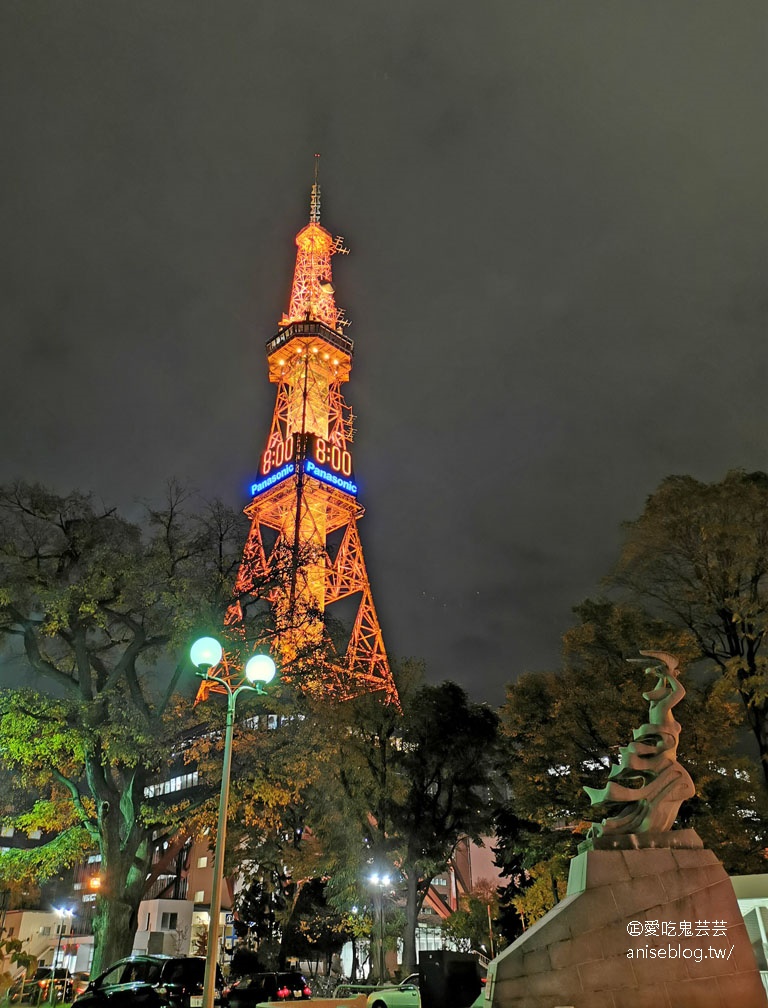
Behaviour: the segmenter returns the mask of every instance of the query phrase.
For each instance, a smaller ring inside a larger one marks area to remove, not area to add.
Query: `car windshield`
[[[204,976],[205,960],[201,958],[188,958],[184,959],[172,960],[166,963],[163,975],[164,983],[179,984],[202,983]]]

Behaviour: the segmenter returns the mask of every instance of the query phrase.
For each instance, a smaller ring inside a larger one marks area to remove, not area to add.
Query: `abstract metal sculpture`
[[[600,823],[595,823],[587,834],[587,842],[605,836],[670,831],[675,821],[682,801],[695,795],[695,787],[689,774],[677,761],[677,750],[681,726],[672,716],[672,708],[684,698],[685,690],[679,680],[679,667],[676,658],[663,652],[641,651],[644,656],[657,659],[664,664],[646,668],[646,673],[657,677],[656,687],[642,695],[649,703],[648,723],[633,731],[633,742],[620,749],[620,761],[611,770],[607,784],[603,789],[585,788],[593,805],[603,805],[610,814]]]

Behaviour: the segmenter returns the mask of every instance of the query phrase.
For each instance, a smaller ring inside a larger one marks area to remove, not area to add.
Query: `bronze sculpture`
[[[671,831],[682,801],[695,795],[695,787],[689,774],[677,761],[677,750],[681,725],[672,716],[672,708],[684,698],[685,690],[679,679],[679,665],[674,657],[664,652],[640,651],[643,656],[657,659],[664,664],[645,669],[646,673],[658,676],[655,687],[642,695],[649,703],[648,723],[633,731],[633,742],[620,749],[620,762],[612,767],[606,787],[599,789],[585,787],[593,805],[604,805],[609,814],[602,822],[593,824],[587,835],[587,842],[603,836]]]

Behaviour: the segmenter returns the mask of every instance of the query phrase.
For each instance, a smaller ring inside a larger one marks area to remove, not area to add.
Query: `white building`
[[[5,917],[5,937],[20,940],[24,953],[33,956],[39,966],[56,966],[68,969],[71,973],[89,970],[93,948],[93,936],[71,935],[71,916],[59,914],[52,910],[25,910],[7,910]],[[0,969],[16,975],[25,971],[8,960],[0,960]]]

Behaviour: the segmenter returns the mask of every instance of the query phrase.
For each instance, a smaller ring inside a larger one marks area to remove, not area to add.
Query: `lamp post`
[[[353,922],[349,929],[351,938],[352,952],[352,960],[350,974],[350,980],[354,983],[357,977],[357,949],[356,920],[358,912],[358,906],[352,905],[350,909],[350,916]]]
[[[73,911],[67,908],[54,907],[54,913],[59,917],[58,934],[56,949],[52,962],[49,995],[50,1004],[55,1004],[56,1000],[56,965],[59,957],[61,946],[61,942],[64,926],[63,922],[65,917],[72,917]],[[62,1000],[65,1000],[67,990],[63,990]],[[66,989],[66,976],[63,980],[63,985]]]
[[[220,643],[210,636],[195,641],[190,652],[191,661],[201,677],[214,682],[227,692],[227,709],[221,785],[214,859],[202,1008],[213,1008],[216,976],[218,933],[223,875],[223,863],[226,838],[226,820],[229,795],[234,721],[236,701],[240,693],[246,690],[264,694],[264,686],[275,677],[275,663],[269,655],[258,654],[251,657],[244,667],[245,680],[233,690],[227,680],[211,673],[221,660],[223,653]]]
[[[374,873],[369,877],[374,889],[378,919],[379,940],[377,960],[377,982],[384,982],[386,970],[384,943],[384,918],[383,895],[385,889],[389,888],[391,880],[388,874]]]

